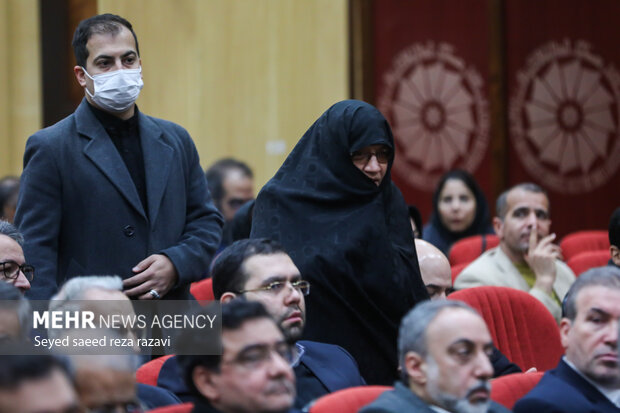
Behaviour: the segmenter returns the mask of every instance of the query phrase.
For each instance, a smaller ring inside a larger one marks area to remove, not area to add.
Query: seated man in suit
[[[431,300],[444,300],[452,290],[451,268],[447,257],[436,247],[430,243],[421,239],[415,239],[416,251],[420,268],[422,279],[426,287]],[[521,372],[520,368],[509,360],[494,346],[490,358],[494,372],[493,377],[519,372]]]
[[[493,348],[490,334],[484,321],[473,308],[459,301],[435,300],[420,303],[403,318],[399,329],[398,348],[402,381],[395,384],[394,390],[384,392],[378,399],[360,411],[362,413],[392,413],[411,412],[430,413],[442,411],[455,413],[466,412],[507,412],[506,409],[490,400],[490,381],[493,371],[489,358]]]
[[[497,215],[493,220],[494,229],[500,240],[499,246],[487,251],[463,270],[455,280],[455,289],[487,285],[511,287],[528,292],[544,304],[559,323],[561,316],[560,304],[570,286],[575,281],[575,276],[568,266],[561,262],[561,252],[559,246],[552,243],[557,235],[550,233],[549,199],[545,191],[534,183],[522,183],[513,187],[499,196],[496,206]]]
[[[620,208],[617,208],[613,213],[610,219],[609,226],[609,232],[610,250],[611,258],[608,265],[613,265],[620,268]]]
[[[310,284],[303,280],[298,269],[279,243],[266,239],[248,239],[237,241],[225,249],[216,260],[212,272],[214,296],[225,303],[241,296],[249,301],[260,301],[280,326],[289,342],[293,344],[297,355],[296,359],[292,366],[297,378],[297,396],[294,407],[300,408],[318,397],[334,391],[353,386],[364,385],[365,383],[352,356],[339,346],[309,341],[299,341],[303,331],[305,320],[305,305],[304,296],[310,292]],[[167,360],[162,367],[157,384],[172,391],[185,401],[192,401],[177,372],[176,361],[174,357]]]
[[[185,330],[178,342],[181,347],[176,349],[180,354],[175,357],[181,367],[182,375],[195,398],[193,413],[280,413],[289,412],[295,398],[295,377],[290,364],[294,357],[292,346],[288,343],[281,330],[274,320],[260,303],[237,300],[222,306],[221,317],[222,334],[221,339],[222,355],[196,355],[195,350],[211,337],[205,329]]]
[[[592,269],[580,275],[569,291],[564,303],[564,316],[560,326],[562,341],[567,352],[556,368],[545,373],[538,385],[524,397],[514,405],[515,413],[536,412],[556,412],[573,413],[596,412],[600,413],[620,411],[620,368],[618,362],[618,327],[620,319],[620,269],[607,266]]]

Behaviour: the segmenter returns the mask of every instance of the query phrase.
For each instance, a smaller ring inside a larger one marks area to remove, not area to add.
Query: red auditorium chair
[[[585,231],[578,231],[567,235],[561,240],[560,245],[564,259],[567,261],[571,258],[584,251],[609,250],[610,246],[608,234],[608,231],[604,230],[589,230]]]
[[[201,301],[210,301],[215,300],[212,285],[212,281],[211,277],[206,279],[192,283],[190,287],[190,293],[196,300]]]
[[[464,263],[470,263],[480,256],[486,250],[496,247],[499,243],[499,237],[494,234],[487,234],[485,235],[477,235],[461,239],[453,244],[449,252],[449,261],[452,266]]]
[[[309,409],[309,413],[357,413],[359,409],[366,405],[371,403],[382,393],[387,390],[391,390],[394,388],[389,386],[367,385],[369,386],[360,386],[343,389],[326,395],[318,399]]]
[[[555,368],[564,352],[561,342],[559,328],[555,320],[544,305],[535,298],[526,292],[506,287],[484,286],[464,289],[451,294],[447,299],[464,301],[478,311],[486,322],[495,345],[507,358],[516,364],[524,371],[534,367],[539,371],[544,371]]]
[[[516,402],[523,397],[538,384],[544,373],[542,372],[534,372],[532,373],[516,373],[503,376],[493,379],[491,383],[491,399],[496,402],[511,410]]]
[[[169,358],[173,355],[166,355],[149,361],[145,363],[138,368],[136,372],[136,382],[153,386],[157,386],[157,380],[161,369],[163,364]]]
[[[608,261],[611,259],[610,250],[597,250],[595,251],[585,251],[570,258],[566,263],[577,276],[591,268],[607,265]]]
[[[468,263],[470,262],[453,265],[451,267],[452,284],[454,285],[455,281],[457,277],[470,263]]]
[[[147,411],[150,413],[190,413],[194,407],[192,403],[185,403],[181,404],[173,405],[161,407],[150,410]]]

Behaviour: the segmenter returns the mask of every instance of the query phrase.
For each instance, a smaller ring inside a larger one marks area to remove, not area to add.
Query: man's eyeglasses
[[[20,271],[24,274],[28,281],[32,281],[34,277],[34,273],[35,269],[32,265],[24,264],[20,265],[13,261],[7,261],[3,262],[0,262],[0,265],[5,278],[12,279],[16,279],[18,276]]]
[[[259,369],[272,359],[274,353],[286,361],[290,366],[295,356],[293,349],[287,342],[279,342],[272,346],[268,345],[256,345],[250,346],[240,352],[231,360],[222,360],[222,364],[236,364],[249,370]]]
[[[365,164],[369,162],[372,156],[376,157],[378,163],[384,164],[388,163],[392,154],[391,150],[385,149],[381,149],[375,152],[367,151],[369,152],[356,151],[351,154],[351,158],[354,163],[363,163]]]
[[[263,287],[253,289],[243,290],[239,291],[239,295],[240,294],[251,292],[265,291],[272,294],[277,295],[283,291],[288,284],[290,284],[292,288],[300,292],[302,295],[307,296],[310,292],[310,282],[303,280],[299,280],[294,282],[284,281],[279,281],[273,282]]]

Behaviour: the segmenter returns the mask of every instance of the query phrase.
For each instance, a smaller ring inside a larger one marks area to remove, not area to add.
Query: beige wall
[[[25,143],[28,136],[40,128],[42,124],[40,58],[38,4],[38,0],[0,0],[0,177],[9,174],[20,174]]]
[[[256,190],[274,174],[296,142],[315,119],[334,102],[348,97],[348,0],[98,0],[99,13],[110,12],[122,15],[131,21],[139,38],[145,85],[138,103],[145,113],[177,122],[187,128],[197,144],[203,168],[222,156],[235,156],[249,163],[256,172]]]

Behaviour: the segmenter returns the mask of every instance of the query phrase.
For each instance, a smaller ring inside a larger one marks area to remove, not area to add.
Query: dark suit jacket
[[[25,238],[24,252],[28,262],[36,267],[36,275],[28,295],[32,299],[49,299],[65,279],[81,275],[116,274],[124,278],[132,276],[132,268],[147,256],[156,253],[166,254],[173,263],[179,276],[178,285],[164,298],[181,299],[189,297],[189,284],[207,273],[210,260],[220,242],[222,219],[211,201],[195,146],[186,130],[174,123],[139,114],[139,132],[143,154],[148,211],[144,208],[131,177],[119,153],[103,127],[84,100],[74,113],[51,127],[41,130],[30,137],[26,146],[18,206],[15,221]]]
[[[618,408],[593,386],[584,379],[562,360],[556,368],[545,373],[537,386],[515,404],[513,411],[519,413],[539,412],[544,413],[593,413],[620,412]]]
[[[396,382],[394,390],[389,390],[383,393],[372,403],[361,409],[359,413],[402,413],[406,412],[413,413],[435,413],[426,402],[421,399],[416,395],[407,387],[402,382]],[[487,412],[490,413],[508,413],[511,411],[492,401]]]
[[[180,399],[169,391],[155,386],[148,385],[141,383],[136,383],[136,388],[137,396],[141,403],[148,409],[152,409],[165,406],[177,404],[181,403]]]
[[[307,341],[298,341],[304,346],[305,351],[300,361],[309,371],[313,373],[320,385],[324,388],[324,392],[315,397],[349,387],[365,385],[365,381],[361,376],[357,365],[352,356],[339,346],[329,344]],[[170,391],[180,398],[183,402],[196,402],[195,397],[189,391],[185,384],[175,357],[170,357],[162,366],[158,378],[157,385]],[[299,398],[303,393],[304,389],[297,388]],[[315,389],[319,386],[311,386]]]

